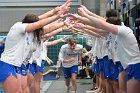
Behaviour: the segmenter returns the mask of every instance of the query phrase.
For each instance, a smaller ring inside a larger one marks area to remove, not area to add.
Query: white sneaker
[[[70,85],[67,89],[66,93],[70,93],[71,86]]]
[[[71,93],[76,93],[76,91],[71,91]]]
[[[85,78],[89,79],[92,77],[88,76]]]

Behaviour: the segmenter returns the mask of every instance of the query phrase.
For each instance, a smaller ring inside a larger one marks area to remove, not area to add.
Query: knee
[[[72,83],[75,83],[76,82],[76,78],[73,78],[72,81]]]

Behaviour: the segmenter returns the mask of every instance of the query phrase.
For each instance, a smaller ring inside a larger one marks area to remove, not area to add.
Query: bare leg
[[[19,93],[23,93],[23,91],[21,87],[21,74],[17,74],[18,86],[18,91]]]
[[[126,90],[127,92],[126,88],[127,90],[126,85],[126,76],[125,71],[124,71],[120,73],[119,76],[119,93],[127,93]]]
[[[40,71],[36,73],[35,78],[34,87],[35,85],[34,89],[35,87],[35,93],[40,93],[40,85],[42,77],[42,71],[41,73]]]
[[[72,77],[72,91],[76,91],[77,89],[76,79],[77,75],[74,73],[73,72],[71,79]]]
[[[21,87],[23,91],[23,93],[29,93],[29,88],[27,84],[27,76],[22,76],[21,74]]]
[[[3,85],[4,93],[19,93],[17,87],[18,89],[18,83],[17,78],[12,75],[11,75],[4,81]]]
[[[110,79],[109,79],[107,80],[106,81],[106,93],[113,93],[113,89],[112,84]]]
[[[127,93],[140,93],[140,81],[136,80],[134,79],[135,78],[131,79],[128,81],[127,82]]]
[[[96,87],[99,88],[99,76],[96,75]]]
[[[67,87],[67,93],[69,93],[70,89],[70,78],[66,78],[68,79],[65,79],[65,84]]]
[[[99,88],[95,91],[97,92],[101,92],[103,87],[103,72],[101,71],[99,75]]]
[[[28,73],[27,78],[27,83],[30,93],[34,93],[34,89],[32,85],[34,80],[34,75],[33,77],[32,73]]]

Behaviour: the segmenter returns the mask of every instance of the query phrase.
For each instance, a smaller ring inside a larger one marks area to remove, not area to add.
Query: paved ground
[[[41,93],[66,93],[66,88],[63,76],[62,70],[60,70],[60,73],[59,73],[61,77],[57,80],[47,81],[43,81],[42,79],[41,86]],[[93,83],[92,84],[92,79],[77,79],[77,93],[93,93],[95,92],[91,92],[90,89],[91,88]],[[0,87],[0,93],[4,93],[1,88],[1,84]],[[46,67],[45,70],[46,71],[47,71]],[[88,91],[90,92],[85,92]]]
[[[66,89],[64,81],[64,79],[62,76],[60,79],[51,81],[42,81],[41,86],[41,93],[66,93]],[[93,93],[95,92],[91,92],[90,89],[92,86],[92,80],[90,79],[77,79],[77,93]],[[0,88],[0,93],[5,93],[1,90]],[[90,92],[85,92],[88,91]]]
[[[58,79],[60,80],[50,81],[43,81],[41,85],[41,93],[66,93],[66,89],[64,79],[62,78]],[[77,79],[77,93],[94,93],[95,92],[90,92],[90,90],[90,89],[92,86],[92,80],[90,79]],[[88,91],[89,91],[89,92],[85,92]]]

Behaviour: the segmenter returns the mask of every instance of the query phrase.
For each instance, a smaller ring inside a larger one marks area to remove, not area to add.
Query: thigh
[[[127,81],[126,76],[126,72],[125,71],[121,71],[123,72],[119,73],[119,80],[118,78],[119,84],[119,89],[122,91],[126,91],[126,86],[127,82],[126,84]]]
[[[140,81],[139,80],[131,79],[128,81],[127,82],[127,93],[140,93]]]
[[[22,76],[21,74],[21,86],[23,90],[25,87],[27,87],[27,76]]]
[[[35,80],[41,82],[42,76],[42,72],[38,71],[35,75]]]
[[[11,73],[11,75],[7,77],[7,78],[3,83],[3,85],[4,93],[16,93],[18,90],[18,84],[16,76],[15,78]]]
[[[27,78],[27,82],[29,86],[30,86],[34,79],[34,77],[32,73],[28,73]],[[26,79],[25,78],[25,80],[26,80]]]

